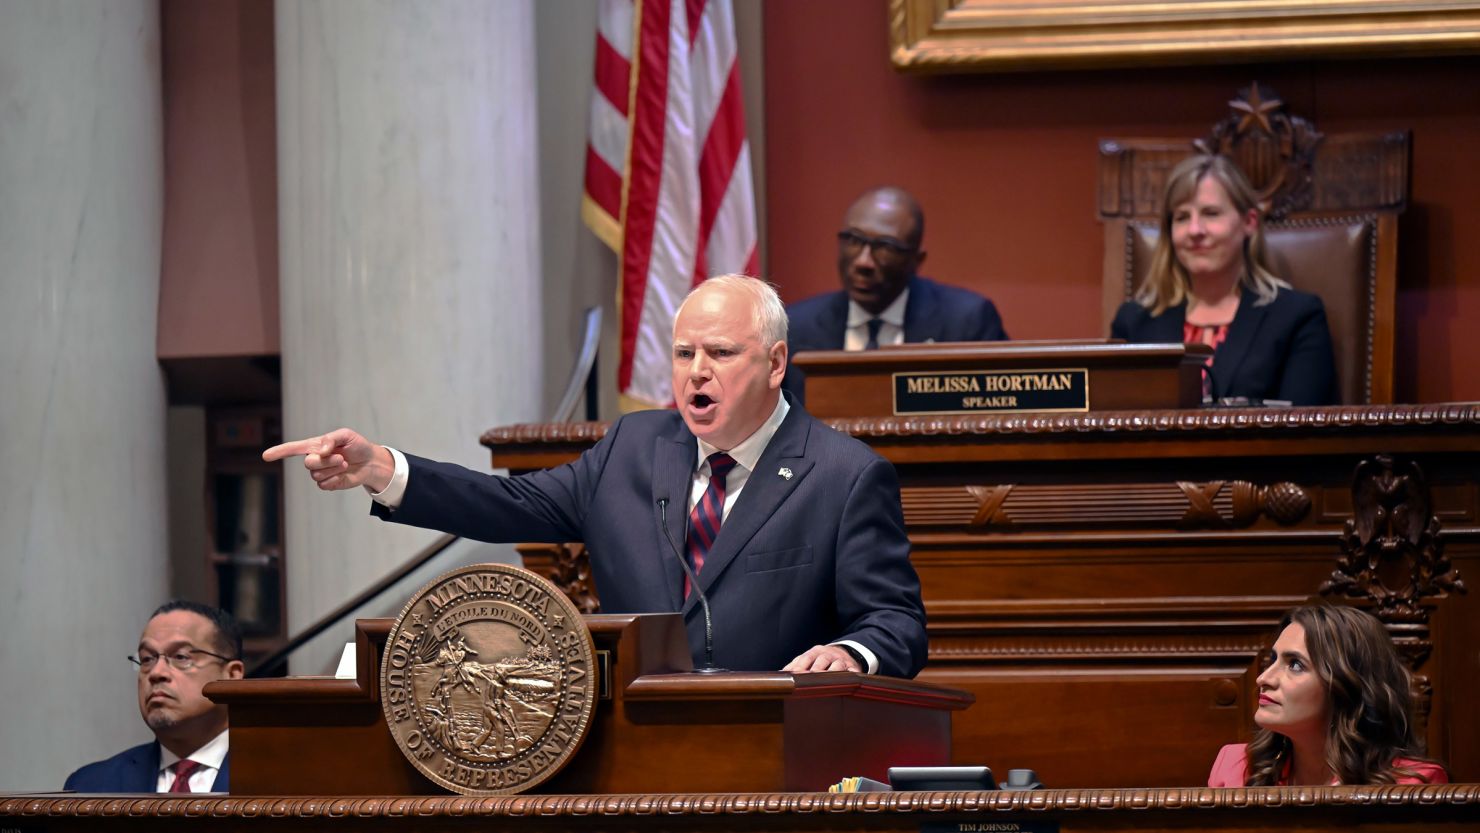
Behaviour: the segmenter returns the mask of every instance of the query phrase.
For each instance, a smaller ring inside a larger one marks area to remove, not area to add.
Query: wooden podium
[[[598,655],[600,696],[587,738],[564,768],[535,791],[548,794],[818,791],[846,776],[861,775],[884,781],[890,765],[947,765],[951,759],[951,712],[968,707],[975,700],[970,694],[924,683],[841,672],[800,675],[746,672],[694,674],[681,619],[677,614],[587,616]],[[232,792],[238,795],[418,795],[445,793],[407,762],[387,730],[380,700],[379,662],[392,619],[367,619],[357,622],[357,675],[353,680],[320,677],[218,681],[207,686],[206,695],[230,708]]]

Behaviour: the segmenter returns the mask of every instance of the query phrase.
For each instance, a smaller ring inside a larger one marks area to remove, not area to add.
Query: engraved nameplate
[[[1026,370],[961,370],[893,373],[893,403],[895,415],[1036,412],[1084,412],[1089,410],[1089,382],[1087,368],[1053,368]]]

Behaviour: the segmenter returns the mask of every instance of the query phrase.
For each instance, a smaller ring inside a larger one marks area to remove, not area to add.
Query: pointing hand
[[[327,491],[348,489],[363,485],[376,492],[383,491],[389,484],[394,471],[394,461],[388,450],[371,442],[352,430],[342,428],[323,435],[285,443],[270,448],[263,452],[263,460],[271,462],[294,456],[304,456],[304,465],[320,489]]]

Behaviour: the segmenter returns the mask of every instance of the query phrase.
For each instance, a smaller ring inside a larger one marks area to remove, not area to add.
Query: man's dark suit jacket
[[[1215,351],[1212,369],[1212,393],[1214,398],[1243,397],[1291,401],[1294,405],[1322,405],[1338,403],[1334,355],[1324,307],[1319,297],[1294,290],[1280,289],[1272,303],[1256,307],[1254,293],[1245,290],[1224,342]],[[1153,317],[1150,310],[1131,300],[1121,306],[1112,325],[1111,336],[1135,343],[1181,343],[1184,337],[1185,303]]]
[[[66,779],[63,789],[89,793],[153,793],[157,789],[161,755],[159,742],[152,742],[130,748],[105,760],[86,765],[73,773]],[[213,792],[229,792],[229,754],[224,758],[212,787]]]
[[[988,299],[972,291],[939,283],[917,275],[910,280],[905,311],[904,338],[906,343],[983,341],[1004,340],[1008,338],[995,305]],[[788,307],[788,347],[790,356],[805,350],[843,350],[848,318],[848,295],[842,290],[805,299]],[[804,374],[789,365],[783,386],[798,399],[802,399]]]
[[[878,657],[881,674],[911,678],[925,664],[926,638],[918,578],[911,563],[894,467],[857,440],[823,426],[796,402],[762,454],[706,558],[698,579],[713,609],[715,664],[731,670],[777,670],[812,646],[849,638],[867,647]],[[371,510],[382,518],[490,542],[585,542],[603,613],[683,612],[695,664],[702,662],[704,622],[695,595],[682,599],[682,568],[661,527],[665,522],[679,548],[684,544],[691,479],[697,463],[697,442],[676,411],[647,411],[628,415],[614,422],[603,439],[571,464],[508,479],[407,455],[411,471],[403,501],[393,512],[376,503]]]

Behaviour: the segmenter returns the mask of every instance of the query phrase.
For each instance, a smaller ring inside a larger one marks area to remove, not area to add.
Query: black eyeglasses
[[[889,237],[872,237],[850,230],[842,230],[837,235],[840,247],[843,253],[850,257],[855,257],[866,246],[870,249],[871,257],[878,263],[899,263],[918,251],[917,247]]]
[[[186,671],[194,669],[198,664],[195,654],[204,654],[223,662],[229,662],[235,659],[201,649],[188,648],[178,650],[171,654],[157,654],[142,652],[137,656],[128,656],[127,659],[136,666],[139,673],[145,673],[151,670],[159,660],[163,659],[176,669]]]

